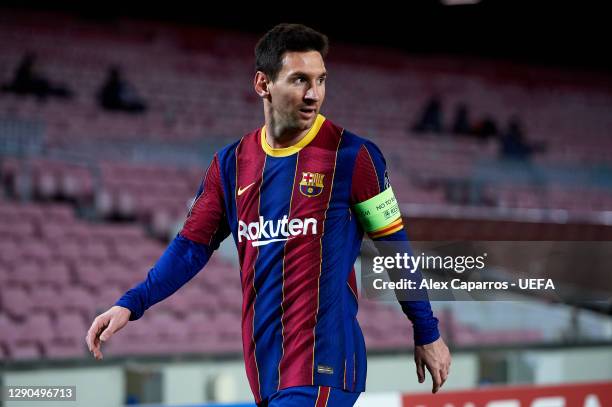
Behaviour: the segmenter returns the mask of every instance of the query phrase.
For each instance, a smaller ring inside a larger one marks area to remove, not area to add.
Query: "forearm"
[[[414,340],[416,345],[421,345],[430,343],[438,339],[440,335],[438,329],[438,319],[434,316],[425,289],[414,296],[415,300],[407,300],[405,295],[399,296],[398,300],[404,313],[410,320],[413,324],[414,334]],[[394,252],[406,253],[411,256],[412,254],[407,235],[404,229],[390,235],[375,239],[374,242],[394,242],[393,247]],[[408,277],[413,281],[420,282],[422,275],[418,269]]]
[[[212,253],[212,249],[207,245],[194,242],[184,237],[177,235],[154,266],[149,272],[146,279],[126,292],[115,304],[127,308],[131,311],[130,320],[135,320],[140,318],[148,308],[170,296],[197,274],[206,264]]]

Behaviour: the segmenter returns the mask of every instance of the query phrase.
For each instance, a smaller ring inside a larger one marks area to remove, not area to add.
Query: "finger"
[[[93,350],[93,345],[94,339],[96,334],[99,329],[99,321],[97,318],[92,324],[87,333],[86,337],[86,341],[89,351],[92,352]]]
[[[104,342],[108,340],[114,333],[116,329],[116,324],[115,319],[111,319],[107,327],[102,332],[99,337],[102,342]]]
[[[99,359],[100,351],[100,343],[98,335],[98,331],[97,331],[93,333],[92,346],[92,347],[91,351],[96,359]]]
[[[89,350],[91,352],[92,343],[91,338],[91,332],[93,327],[93,323],[92,325],[88,330],[85,337],[86,343]]]
[[[101,340],[101,336],[105,331],[108,325],[106,323],[100,326],[98,331],[94,337],[94,356],[99,360],[103,359],[103,356],[101,350],[102,341]]]
[[[449,375],[450,375],[451,359],[450,357],[449,357],[447,362],[444,367],[443,371],[444,371],[443,383],[447,380]]]
[[[102,354],[100,350],[100,343],[99,336],[100,332],[104,329],[105,325],[105,321],[101,319],[96,318],[89,331],[87,337],[88,341],[88,345],[90,349],[96,359],[102,359]]]
[[[433,383],[432,389],[432,393],[436,393],[439,389],[441,385],[440,370],[437,368],[432,368],[428,365],[426,365],[427,368],[431,375]]]
[[[442,387],[446,381],[448,376],[448,372],[446,367],[442,367],[444,368],[440,369],[440,376],[441,380],[440,387]]]
[[[89,351],[91,352],[91,347],[89,331],[88,332],[85,337],[86,344]]]
[[[416,363],[416,367],[417,375],[419,383],[423,383],[425,380],[425,369],[424,364],[421,360],[417,360]]]
[[[95,340],[94,338],[94,345],[93,350],[94,356],[97,360],[101,360],[103,358],[101,350],[99,337],[96,336]]]

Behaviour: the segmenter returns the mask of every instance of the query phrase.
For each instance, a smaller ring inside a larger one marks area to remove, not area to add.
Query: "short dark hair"
[[[275,80],[282,67],[282,59],[285,52],[295,52],[318,51],[324,58],[328,50],[328,40],[327,36],[309,27],[299,24],[290,24],[284,23],[276,26],[267,32],[258,42],[255,48],[255,65],[256,71],[260,71],[266,74],[271,80]]]

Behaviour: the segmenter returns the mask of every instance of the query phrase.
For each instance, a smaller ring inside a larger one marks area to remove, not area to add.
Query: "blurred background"
[[[227,241],[202,272],[176,294],[119,333],[104,347],[105,361],[93,362],[83,339],[92,319],[143,278],[180,227],[213,152],[263,124],[262,106],[252,88],[253,48],[260,35],[279,22],[301,22],[328,34],[331,44],[326,101],[321,112],[340,126],[376,141],[385,155],[410,238],[419,241],[477,240],[490,241],[612,241],[612,63],[608,60],[610,31],[601,11],[586,3],[536,5],[519,2],[445,0],[412,2],[406,6],[329,10],[323,5],[303,5],[295,11],[269,2],[248,12],[200,10],[183,3],[112,6],[106,2],[3,2],[0,11],[0,385],[77,385],[77,406],[252,404],[243,366],[240,327],[241,294],[234,245]],[[452,402],[481,407],[500,399],[516,403],[503,406],[612,406],[612,310],[609,302],[565,303],[535,296],[517,296],[508,301],[432,303],[454,357],[451,376],[440,396],[426,396],[432,384],[418,385],[415,373],[410,325],[394,306],[361,298],[359,315],[368,348],[368,392],[359,399],[360,406],[448,406]],[[589,275],[576,261],[567,272]]]

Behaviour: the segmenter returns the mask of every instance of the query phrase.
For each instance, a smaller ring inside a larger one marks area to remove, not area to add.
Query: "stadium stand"
[[[75,93],[73,100],[45,101],[0,92],[0,332],[0,359],[79,358],[87,356],[83,336],[88,322],[144,276],[180,223],[199,184],[210,153],[197,163],[146,159],[133,145],[149,146],[147,153],[163,147],[193,150],[221,145],[262,124],[260,105],[250,88],[252,38],[236,34],[165,29],[143,23],[120,22],[115,32],[60,14],[50,25],[32,13],[12,12],[0,15],[0,82],[7,83],[25,48],[37,54],[46,73],[69,82]],[[380,53],[379,63],[354,69],[350,47],[340,46],[329,62],[334,72],[325,111],[334,121],[375,140],[387,157],[394,188],[410,217],[409,232],[414,239],[543,239],[554,237],[569,240],[609,239],[612,186],[601,175],[612,163],[611,117],[612,89],[587,83],[565,86],[563,74],[547,76],[556,84],[554,92],[545,82],[534,84],[528,73],[509,67],[495,67],[495,73],[461,71],[449,61],[414,61]],[[193,281],[111,342],[107,351],[113,355],[187,353],[236,354],[240,352],[240,291],[237,267],[224,256],[216,256]],[[513,114],[521,115],[531,139],[547,143],[548,149],[529,164],[499,162],[497,140],[476,140],[450,134],[417,134],[408,129],[422,105],[432,93],[441,93],[447,106],[466,101],[476,117],[491,115],[503,123]],[[441,315],[441,325],[456,346],[537,342],[545,339],[546,326],[495,328],[468,322],[451,312]],[[412,337],[405,321],[394,307],[363,300],[359,316],[369,349],[384,351],[411,347]],[[107,68],[119,61],[150,108],[139,116],[104,112],[96,106],[95,96]],[[491,213],[491,219],[470,219],[470,208],[480,215]],[[192,49],[197,39],[205,39],[201,48]]]

